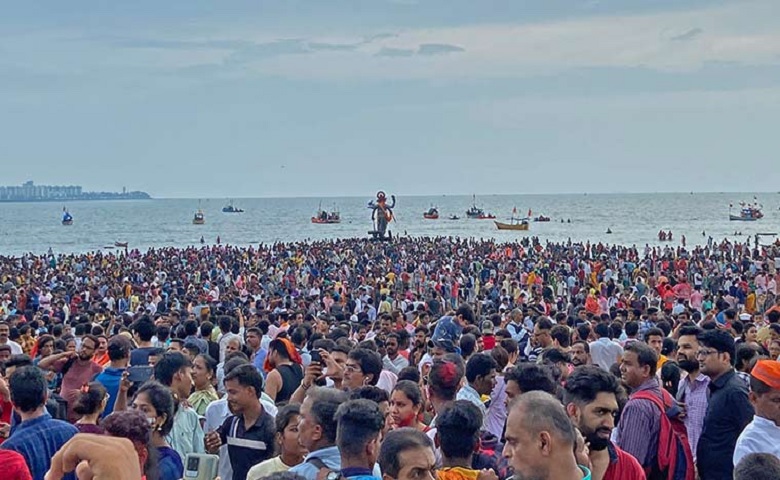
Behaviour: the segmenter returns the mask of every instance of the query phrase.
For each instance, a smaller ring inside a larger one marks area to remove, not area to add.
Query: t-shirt
[[[98,365],[91,361],[84,362],[80,360],[76,359],[66,365],[63,369],[63,373],[61,389],[61,395],[68,403],[68,421],[74,423],[79,419],[79,415],[73,412],[76,401],[80,395],[80,390],[84,384],[91,382],[96,375],[102,372],[102,368]]]
[[[148,360],[150,353],[157,349],[153,347],[143,347],[132,350],[130,354],[130,366],[149,366],[149,360]]]
[[[0,478],[7,480],[32,480],[31,474],[23,456],[15,451],[7,450],[0,450]]]
[[[259,464],[252,467],[247,474],[246,480],[259,480],[274,473],[287,472],[291,467],[282,462],[281,456],[277,456],[262,462]]]
[[[264,410],[255,423],[247,429],[244,424],[244,416],[229,416],[218,430],[222,443],[228,445],[228,452],[233,472],[233,478],[240,479],[246,478],[250,468],[270,458],[274,452],[275,430],[275,419]]]

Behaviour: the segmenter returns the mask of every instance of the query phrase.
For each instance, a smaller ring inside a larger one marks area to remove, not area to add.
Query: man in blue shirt
[[[464,304],[459,307],[453,316],[445,316],[439,319],[436,325],[432,339],[434,341],[442,339],[447,339],[457,343],[463,329],[467,326],[475,323],[475,316],[473,311],[470,306]]]
[[[11,398],[15,410],[21,417],[22,422],[18,425],[11,436],[4,442],[0,448],[15,451],[24,457],[32,475],[33,480],[43,480],[51,464],[51,459],[62,446],[78,432],[74,426],[66,422],[53,419],[47,412],[45,406],[48,399],[48,393],[47,382],[41,370],[34,366],[26,366],[18,369],[11,375],[9,383]],[[75,474],[70,474],[63,477],[68,480],[75,480]]]
[[[336,442],[340,453],[341,461],[341,476],[350,480],[381,480],[372,474],[379,452],[379,435],[384,426],[384,417],[377,403],[363,398],[346,402],[339,407],[335,416],[338,425]]]
[[[107,347],[107,351],[110,363],[103,371],[95,377],[95,381],[101,383],[106,389],[109,396],[102,418],[112,413],[119,390],[123,374],[127,368],[130,358],[130,353],[132,346],[129,340],[122,335],[118,335],[110,340]]]
[[[347,393],[340,391],[319,387],[310,390],[301,406],[299,425],[299,443],[310,452],[305,458],[304,462],[290,469],[290,473],[297,474],[307,480],[316,480],[321,469],[325,469],[334,472],[340,472],[341,464],[339,449],[336,445],[337,423],[334,417],[339,406],[348,400]]]

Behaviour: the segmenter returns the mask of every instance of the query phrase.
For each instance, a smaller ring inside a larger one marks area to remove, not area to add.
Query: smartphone
[[[208,454],[197,454],[191,453],[186,455],[184,473],[184,479],[207,480],[214,480],[218,474],[218,468],[219,456]]]
[[[132,366],[128,368],[128,381],[135,383],[142,383],[148,381],[152,377],[153,371],[153,367],[149,366]]]
[[[323,364],[321,355],[319,351],[317,350],[313,350],[310,352],[311,362],[314,363],[318,363],[321,365]]]

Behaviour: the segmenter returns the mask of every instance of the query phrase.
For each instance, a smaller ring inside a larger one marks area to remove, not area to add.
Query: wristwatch
[[[336,472],[332,471],[328,473],[326,477],[326,480],[338,480],[342,479],[340,472]]]

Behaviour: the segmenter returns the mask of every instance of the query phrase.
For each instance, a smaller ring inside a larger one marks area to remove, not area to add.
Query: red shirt
[[[5,399],[0,396],[0,423],[11,424],[11,418],[13,409],[13,405],[10,401]],[[0,445],[4,442],[5,438],[0,438]]]
[[[8,450],[0,450],[0,478],[7,480],[33,480],[24,457],[20,454],[14,451]]]
[[[608,446],[608,450],[610,458],[610,463],[602,480],[646,480],[646,475],[643,469],[637,460],[630,454],[622,450],[616,445],[610,442]]]

